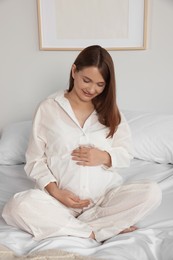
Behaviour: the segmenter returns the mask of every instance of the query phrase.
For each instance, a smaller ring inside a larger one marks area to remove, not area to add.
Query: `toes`
[[[132,232],[138,229],[136,226],[132,226],[128,228],[127,228],[124,230],[119,233],[121,234],[131,232]]]

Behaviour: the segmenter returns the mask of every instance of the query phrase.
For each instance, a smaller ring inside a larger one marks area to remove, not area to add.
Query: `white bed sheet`
[[[38,250],[57,249],[61,249],[66,251],[73,252],[83,255],[95,257],[106,260],[173,260],[173,208],[172,204],[173,200],[173,165],[169,164],[160,164],[134,159],[130,168],[119,171],[122,175],[125,182],[131,181],[131,182],[145,179],[154,180],[158,182],[163,192],[163,200],[161,206],[138,224],[139,229],[137,231],[130,233],[118,235],[106,241],[102,244],[92,240],[67,236],[50,238],[39,242],[34,241],[31,235],[10,226],[6,225],[1,216],[0,219],[0,244],[2,244],[13,250],[18,255],[22,255],[37,251]],[[14,193],[31,188],[35,185],[29,180],[28,180],[24,171],[24,165],[2,166],[1,164],[0,169],[0,209],[1,213],[4,204]]]

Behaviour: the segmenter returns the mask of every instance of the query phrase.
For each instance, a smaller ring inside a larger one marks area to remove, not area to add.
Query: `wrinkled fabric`
[[[30,253],[44,250],[59,249],[71,252],[75,252],[84,256],[90,256],[106,260],[161,260],[173,260],[173,210],[172,206],[173,196],[173,165],[153,163],[137,159],[133,160],[129,168],[121,169],[120,173],[125,183],[133,182],[142,182],[143,179],[147,179],[151,181],[157,181],[163,192],[163,197],[161,205],[136,225],[140,228],[134,232],[114,236],[103,243],[99,243],[94,240],[71,236],[52,237],[38,241],[34,240],[32,235],[17,228],[7,225],[4,220],[0,216],[0,244],[2,244],[13,250],[18,255],[24,255]],[[4,205],[14,193],[24,191],[33,188],[34,184],[27,178],[24,169],[23,170],[24,165],[18,165],[6,166],[0,165],[0,213]]]

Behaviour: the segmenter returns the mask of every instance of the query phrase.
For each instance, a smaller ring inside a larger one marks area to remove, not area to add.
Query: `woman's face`
[[[106,83],[102,76],[97,67],[87,67],[82,70],[78,71],[77,72],[76,67],[74,64],[72,67],[72,76],[74,80],[74,86],[71,92],[76,95],[82,101],[86,101],[84,102],[90,101],[97,96],[102,93],[105,87]]]

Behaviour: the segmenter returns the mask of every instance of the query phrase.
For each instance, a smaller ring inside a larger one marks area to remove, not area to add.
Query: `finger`
[[[78,152],[78,153],[82,151],[83,149],[81,146],[77,148],[72,151],[73,152]]]
[[[72,157],[72,160],[77,161],[84,161],[79,157]]]
[[[86,151],[74,151],[70,154],[73,156],[79,156],[79,157],[83,155],[87,155],[89,153]]]
[[[71,206],[74,208],[82,208],[90,206],[89,205],[89,203],[76,203]]]
[[[88,161],[87,157],[72,157],[72,160],[80,162],[88,162]]]
[[[71,154],[72,155],[79,155],[80,154],[80,150],[78,149],[76,149],[72,151]]]
[[[78,207],[85,208],[83,207],[88,207],[90,203],[80,203],[79,202]]]
[[[78,204],[75,204],[70,207],[80,209],[84,208],[84,207]]]
[[[79,204],[80,202],[81,204],[84,203],[90,203],[90,200],[88,199],[84,199],[86,200],[80,200]]]
[[[72,195],[71,198],[74,202],[80,203],[80,198],[78,196]]]
[[[79,157],[80,155],[81,154],[77,152],[73,152],[72,151],[71,156]]]
[[[75,149],[71,152],[74,153],[80,153],[80,149]]]
[[[79,199],[79,201],[74,203],[74,205],[79,206],[87,206],[92,202],[88,199],[84,199],[84,200]]]
[[[82,166],[91,166],[91,163],[88,161],[83,161],[77,160],[77,163],[75,164]]]
[[[71,155],[74,159],[74,157],[82,159],[82,158],[87,159],[89,157],[88,154],[89,153],[72,153]]]
[[[82,147],[82,145],[79,150],[81,152],[86,152],[91,148],[86,147]]]

